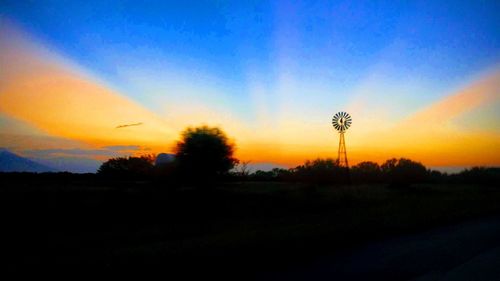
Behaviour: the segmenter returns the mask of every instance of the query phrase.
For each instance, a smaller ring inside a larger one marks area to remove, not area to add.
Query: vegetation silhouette
[[[500,168],[475,167],[456,174],[450,175],[426,168],[422,163],[405,158],[395,158],[389,159],[380,165],[374,162],[367,161],[361,162],[349,168],[339,166],[337,162],[331,158],[308,160],[303,164],[289,169],[275,168],[270,171],[258,170],[250,173],[249,161],[240,161],[234,157],[235,146],[221,129],[217,127],[202,126],[194,128],[190,127],[182,132],[180,140],[176,143],[175,152],[171,160],[155,164],[156,156],[150,155],[112,158],[103,163],[96,174],[110,178],[114,177],[123,179],[134,178],[153,179],[168,183],[172,187],[177,187],[186,183],[198,186],[209,186],[217,181],[275,181],[305,183],[313,185],[344,185],[349,183],[360,184],[388,184],[393,187],[405,187],[419,183],[466,183],[483,184],[500,183]]]
[[[351,183],[387,183],[393,186],[406,186],[416,183],[438,181],[447,176],[435,171],[427,170],[423,164],[405,158],[397,159],[393,158],[386,161],[381,166],[374,162],[365,161],[353,166],[349,169],[344,167],[339,166],[337,162],[330,158],[323,159],[319,158],[311,161],[309,160],[302,165],[289,169],[274,169],[271,171],[257,171],[249,175],[249,180],[266,181],[287,181],[308,183],[318,185],[339,185]]]
[[[270,171],[264,171],[258,170],[244,178],[240,178],[236,177],[236,180],[267,181],[299,182],[320,185],[343,185],[348,183],[359,184],[388,184],[392,187],[407,187],[413,184],[424,183],[459,184],[464,183],[490,185],[500,184],[500,168],[488,167],[475,167],[467,169],[455,174],[448,174],[426,168],[423,164],[406,158],[393,158],[386,161],[381,165],[374,162],[367,161],[361,162],[351,167],[348,172],[343,168],[338,166],[336,162],[331,159],[316,159],[311,161],[307,161],[302,165],[289,169],[276,168]]]
[[[301,182],[306,182],[314,184],[345,184],[349,182],[349,177],[348,168],[342,167],[335,161],[331,158],[323,159],[319,158],[312,161],[307,161],[302,165],[290,170],[290,175],[293,180]]]
[[[424,165],[418,162],[413,161],[409,159],[403,158],[398,159],[393,158],[386,161],[386,162],[381,165],[381,170],[383,175],[390,184],[394,186],[407,186],[413,183],[420,183],[424,182],[428,180],[428,172]]]
[[[209,183],[226,176],[231,169],[239,162],[234,156],[234,144],[230,142],[227,136],[220,128],[204,126],[193,128],[188,128],[181,133],[181,140],[177,142],[175,153],[175,160],[178,176],[182,179],[190,182],[203,183]]]
[[[153,171],[154,166],[155,156],[153,155],[142,155],[144,156],[135,157],[131,156],[127,157],[123,157],[113,158],[106,161],[101,165],[97,172],[100,176],[101,175],[109,177],[126,178],[131,178],[144,177],[151,176]]]
[[[177,143],[175,149],[175,155],[173,161],[155,163],[157,159],[154,155],[149,155],[112,158],[104,162],[98,170],[98,174],[106,177],[127,178],[153,178],[157,179],[168,180],[171,184],[183,182],[196,183],[211,183],[215,180],[228,176],[228,172],[236,166],[239,162],[234,156],[234,144],[230,142],[227,136],[221,129],[216,127],[201,126],[194,128],[188,128],[181,133],[181,138]],[[244,162],[242,177],[248,175],[247,162]]]
[[[449,176],[449,181],[453,183],[481,184],[488,184],[500,186],[500,168],[488,167],[474,167],[470,169],[466,169],[459,173],[455,174]]]
[[[272,170],[265,171],[261,170],[257,170],[253,172],[248,174],[248,176],[244,178],[245,180],[252,181],[256,181],[260,182],[261,181],[266,182],[287,181],[285,182],[293,181],[292,176],[292,169],[277,168],[273,168]],[[240,178],[234,176],[233,180],[240,180]]]
[[[350,171],[353,180],[357,183],[378,183],[383,182],[384,178],[382,174],[382,171],[380,167],[377,163],[368,161],[364,161],[359,163],[351,168]]]

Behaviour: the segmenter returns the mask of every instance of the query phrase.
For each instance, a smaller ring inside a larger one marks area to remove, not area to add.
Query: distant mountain
[[[17,155],[5,149],[0,149],[0,172],[52,172],[56,170],[50,167],[31,160]]]

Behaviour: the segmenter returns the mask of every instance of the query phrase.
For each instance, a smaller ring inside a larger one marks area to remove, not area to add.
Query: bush
[[[419,183],[424,182],[428,180],[428,174],[427,170],[423,164],[407,159],[403,158],[397,159],[393,158],[386,161],[381,167],[382,172],[384,176],[388,182],[394,185],[400,185],[404,186],[409,185],[413,183]]]
[[[382,171],[380,167],[376,162],[362,162],[352,167],[350,171],[351,172],[351,176],[354,181],[358,183],[378,183],[383,181]]]
[[[500,185],[500,168],[475,167],[464,170],[458,174],[453,176],[453,180],[457,182],[467,183],[480,184]]]
[[[230,143],[226,135],[221,129],[214,127],[203,126],[195,128],[189,128],[183,132],[181,140],[177,143],[176,150],[176,155],[175,159],[179,173],[186,179],[191,181],[206,182],[227,174],[239,161],[233,156],[234,152],[234,145]]]
[[[150,176],[153,172],[155,156],[153,155],[143,155],[145,156],[133,157],[123,157],[113,158],[108,160],[102,164],[98,170],[98,174],[107,176],[124,178],[139,177]]]
[[[317,159],[312,161],[306,161],[304,165],[299,166],[294,169],[290,171],[292,173],[291,177],[296,180],[303,182],[311,183],[316,184],[328,184],[345,183],[349,182],[349,171],[347,168],[341,167],[337,164],[337,162],[331,159]]]

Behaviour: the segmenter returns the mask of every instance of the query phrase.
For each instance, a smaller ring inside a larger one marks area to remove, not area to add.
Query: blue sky
[[[187,77],[193,72],[208,76],[244,100],[245,93],[237,88],[244,83],[248,65],[254,65],[270,85],[279,74],[279,64],[292,67],[300,75],[312,76],[321,81],[335,84],[332,90],[346,91],[366,75],[368,69],[379,62],[388,48],[404,45],[404,50],[390,55],[390,75],[396,79],[410,75],[419,77],[438,89],[458,83],[463,78],[494,64],[499,58],[500,43],[498,11],[500,7],[499,1],[251,1],[150,1],[142,3],[135,1],[2,1],[2,15],[15,21],[27,30],[117,87],[127,90],[128,95],[148,103],[143,94],[134,92],[133,85],[127,89],[129,82],[122,79],[116,69],[118,64],[135,64],[146,69],[160,59],[169,62],[164,68],[178,69]]]

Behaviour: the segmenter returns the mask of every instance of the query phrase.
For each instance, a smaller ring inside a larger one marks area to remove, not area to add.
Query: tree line
[[[173,182],[187,182],[203,184],[208,184],[218,181],[270,181],[301,182],[314,184],[383,183],[401,186],[409,185],[413,183],[475,183],[488,184],[500,183],[500,168],[475,167],[456,174],[448,174],[426,168],[423,164],[406,158],[393,158],[386,161],[382,164],[367,161],[359,163],[349,168],[341,167],[334,159],[316,159],[290,169],[276,168],[270,171],[258,170],[254,172],[248,172],[247,162],[241,162],[234,157],[234,145],[220,128],[214,127],[202,126],[195,128],[187,128],[181,135],[181,139],[176,143],[174,160],[166,163],[155,163],[156,156],[149,155],[112,158],[102,164],[98,171],[99,175],[106,177],[127,179],[134,178],[152,178],[165,180]]]

